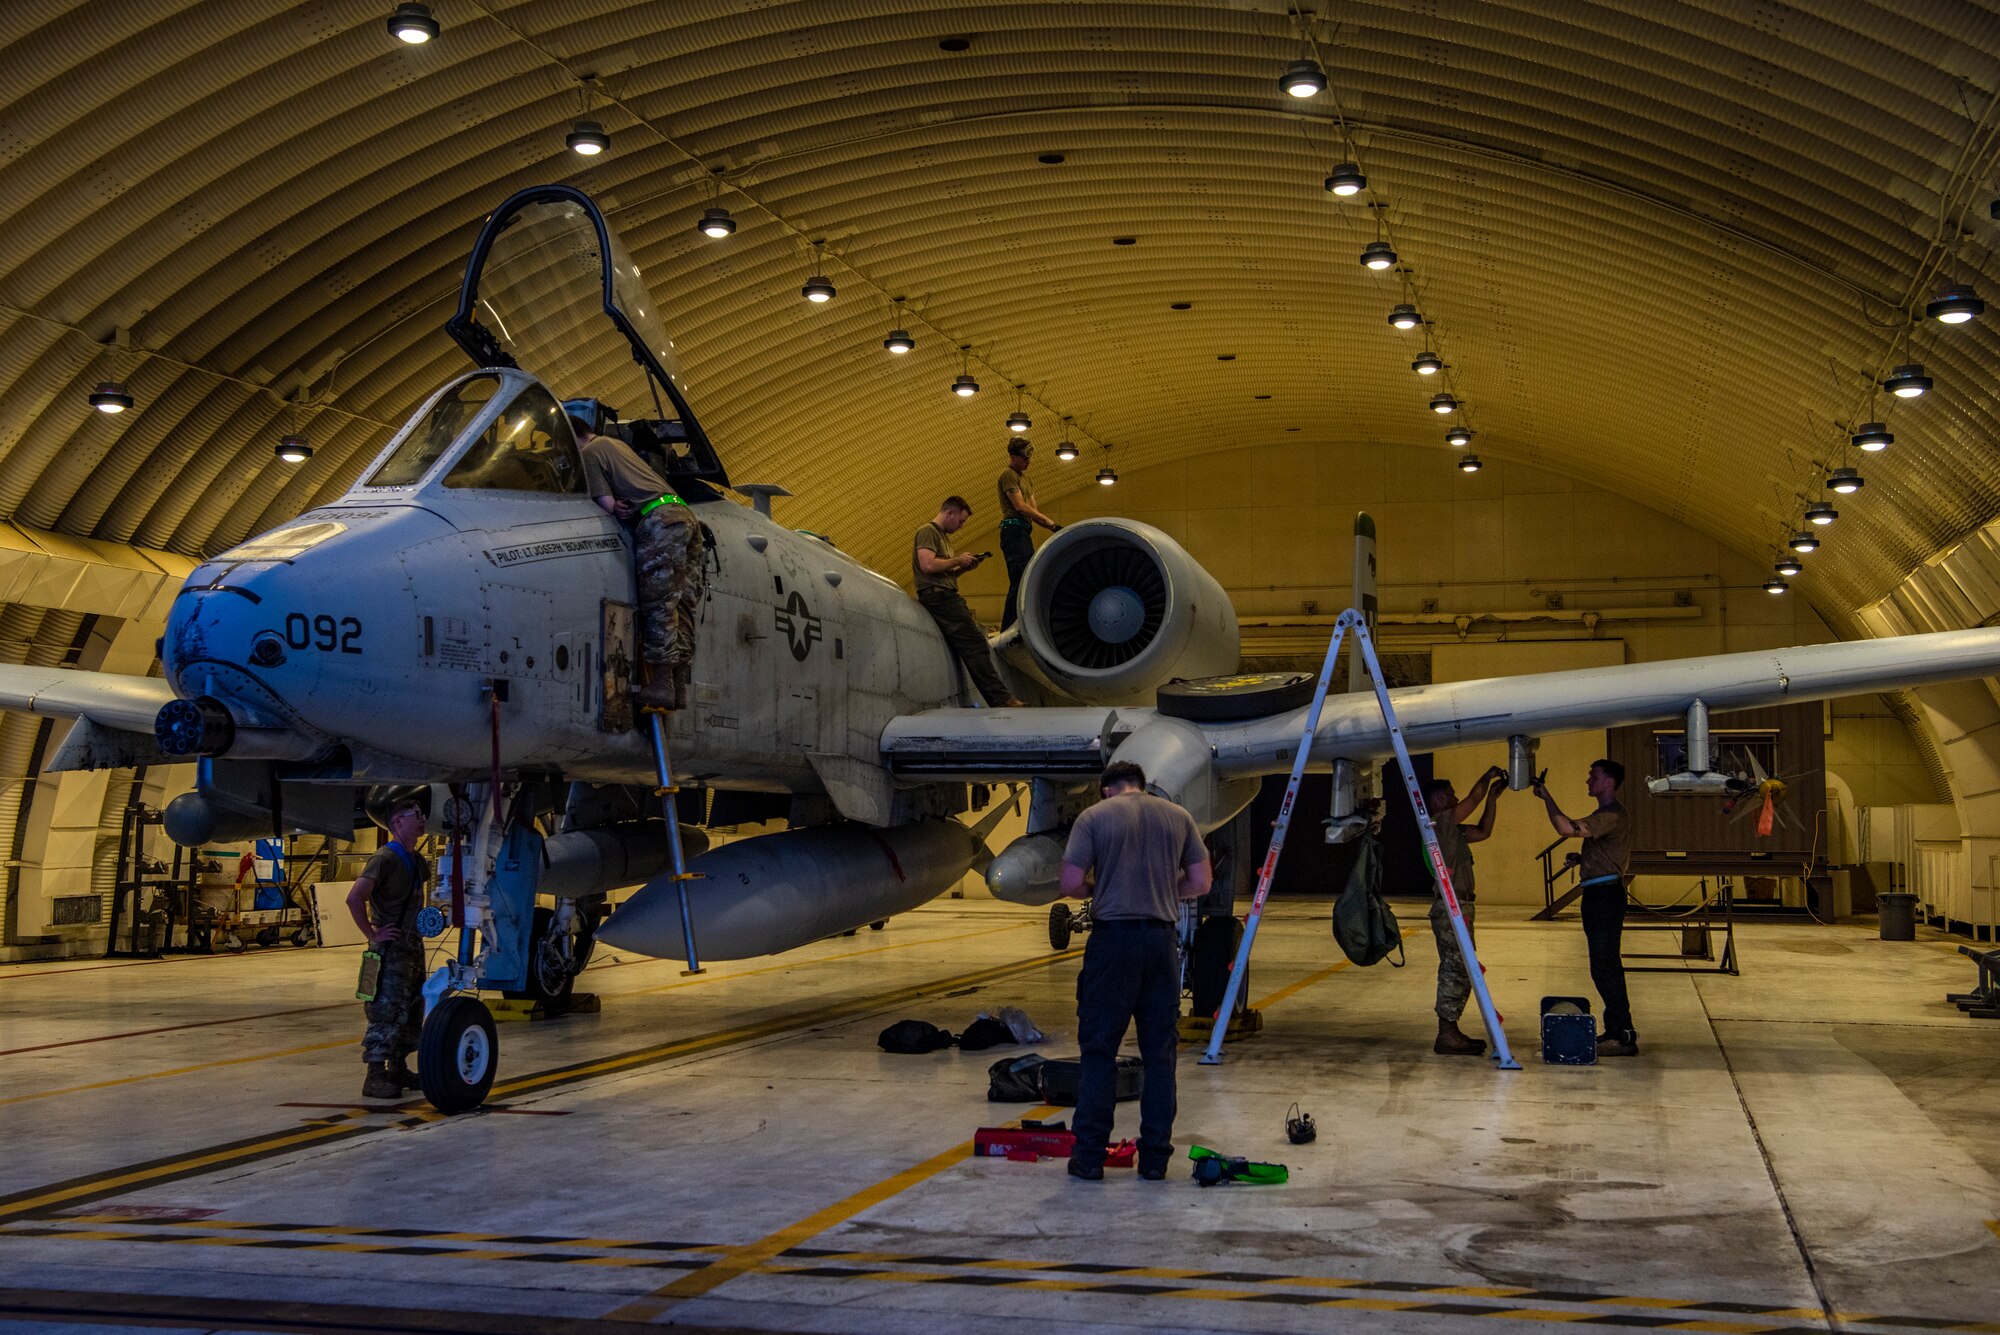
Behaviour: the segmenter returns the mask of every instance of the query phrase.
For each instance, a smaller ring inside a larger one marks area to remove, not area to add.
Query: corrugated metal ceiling
[[[1026,385],[1044,498],[1087,484],[1108,441],[1120,470],[1218,449],[1318,438],[1446,446],[1410,361],[1424,341],[1384,323],[1404,281],[1356,263],[1380,225],[1400,254],[1486,458],[1523,460],[1628,494],[1761,557],[1793,526],[1891,353],[1898,310],[1938,286],[1937,218],[1967,207],[1956,272],[2000,299],[1992,253],[2000,11],[1988,4],[1412,0],[1328,5],[1298,26],[1271,3],[991,4],[948,8],[883,0],[437,2],[441,39],[409,48],[385,33],[388,0],[9,0],[0,29],[0,519],[192,553],[229,544],[345,487],[426,389],[463,362],[440,328],[478,218],[512,188],[565,178],[604,200],[667,305],[700,413],[738,481],[780,481],[800,496],[780,511],[886,570],[901,570],[909,531],[948,490],[984,495],[1018,385]],[[1920,326],[1913,345],[1938,387],[1914,405],[1879,401],[1897,437],[1810,563],[1803,586],[1835,623],[2000,508],[1994,457],[1995,314],[1966,327]],[[587,165],[562,147],[588,76],[615,151]],[[1335,204],[1319,184],[1342,149],[1336,104],[1374,190]],[[1333,92],[1301,103],[1276,87],[1311,35]],[[717,181],[742,230],[719,243],[693,231]],[[139,408],[111,419],[84,406],[96,380],[126,380]],[[818,239],[840,296],[823,308],[798,299]],[[297,420],[318,451],[302,468],[274,463],[270,446]],[[967,343],[984,393],[964,402],[946,392]],[[1067,414],[1087,449],[1072,466],[1049,457]],[[917,334],[917,351],[892,359],[880,340],[898,322]],[[120,327],[148,355],[101,345]]]

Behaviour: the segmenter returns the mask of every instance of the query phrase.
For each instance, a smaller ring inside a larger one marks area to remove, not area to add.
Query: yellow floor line
[[[606,1319],[650,1321],[682,1301],[707,1294],[727,1282],[761,1266],[786,1251],[927,1180],[971,1155],[974,1145],[969,1139],[753,1242],[735,1248],[702,1269],[687,1274],[647,1296],[622,1305],[608,1314]],[[1057,1110],[1047,1105],[1021,1115],[1025,1119],[1039,1119]]]
[[[316,1052],[333,1048],[358,1045],[358,1038],[349,1037],[341,1040],[246,1056],[230,1058],[140,1075],[130,1076],[34,1093],[0,1098],[0,1107],[48,1098],[128,1085],[145,1081],[174,1077],[198,1072]]]
[[[1262,1010],[1280,1003],[1337,972],[1352,967],[1351,961],[1343,960],[1277,990],[1263,998],[1249,1004],[1249,1009]]]

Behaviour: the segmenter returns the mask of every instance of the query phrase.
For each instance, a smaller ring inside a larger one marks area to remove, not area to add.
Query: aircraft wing
[[[1679,717],[1698,699],[1720,712],[2000,674],[2000,627],[1410,687],[1389,692],[1407,744],[1413,752],[1584,728],[1623,726]],[[1080,783],[1113,759],[1135,759],[1159,789],[1185,803],[1208,828],[1203,812],[1234,812],[1246,782],[1288,771],[1304,730],[1306,708],[1230,723],[1186,721],[1147,707],[939,709],[896,718],[883,733],[884,762],[900,777],[990,781],[1041,777]],[[1329,696],[1315,734],[1309,769],[1327,772],[1335,759],[1374,760],[1393,753],[1387,728],[1372,692]]]
[[[0,664],[0,708],[60,718],[87,718],[105,727],[151,735],[154,721],[162,706],[176,697],[169,683],[161,678],[116,675],[63,668]]]

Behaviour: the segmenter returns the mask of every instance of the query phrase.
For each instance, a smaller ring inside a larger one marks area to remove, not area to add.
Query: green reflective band
[[[657,498],[641,506],[638,511],[638,517],[642,518],[659,508],[668,505],[685,505],[684,500],[677,495],[669,494]]]

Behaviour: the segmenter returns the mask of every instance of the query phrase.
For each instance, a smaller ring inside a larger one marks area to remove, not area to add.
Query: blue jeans
[[[1102,1167],[1114,1121],[1116,1082],[1115,1059],[1128,1027],[1136,1019],[1139,1050],[1144,1067],[1137,1159],[1141,1169],[1164,1169],[1173,1150],[1171,1135],[1176,1109],[1175,1065],[1177,1061],[1180,978],[1177,940],[1173,923],[1148,919],[1098,919],[1092,925],[1077,986],[1080,1075],[1073,1125],[1076,1138],[1071,1161],[1083,1167]]]

